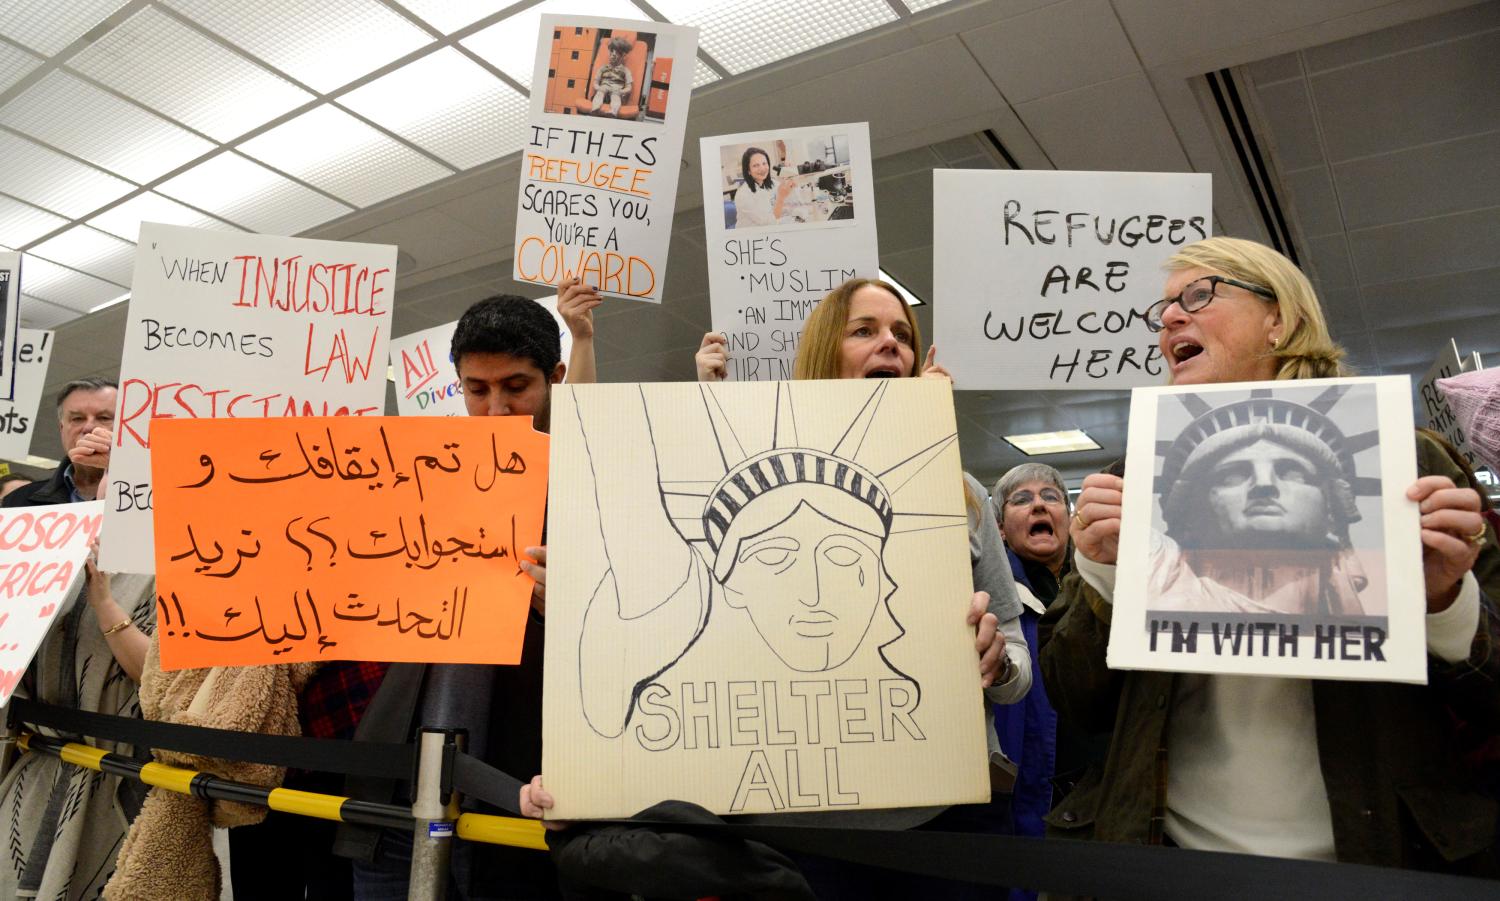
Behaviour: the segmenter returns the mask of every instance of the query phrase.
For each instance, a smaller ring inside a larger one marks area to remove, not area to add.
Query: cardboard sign
[[[1418,383],[1418,393],[1427,427],[1443,435],[1452,446],[1461,453],[1471,468],[1483,465],[1471,447],[1466,433],[1461,423],[1438,384],[1438,380],[1453,377],[1477,365],[1476,359],[1460,357],[1455,339],[1451,339],[1441,350],[1433,364]]]
[[[867,123],[858,123],[701,138],[705,226],[713,328],[727,336],[730,381],[789,380],[804,320],[818,301],[830,291],[854,277],[878,278],[879,268]]]
[[[934,172],[934,340],[938,357],[963,389],[1115,389],[1159,384],[1167,373],[1155,338],[1142,321],[1146,308],[1160,297],[1166,276],[1160,267],[1176,249],[1211,235],[1212,213],[1211,180],[1208,174],[938,170]]]
[[[391,340],[390,361],[397,389],[397,414],[404,416],[466,416],[462,389],[450,352],[452,338],[457,325],[456,321]],[[557,311],[554,297],[537,300],[553,315],[558,323],[562,362],[568,363],[573,343],[571,333]]]
[[[8,702],[60,611],[79,592],[89,541],[99,535],[104,504],[96,502],[0,509],[0,708]]]
[[[952,393],[946,383],[914,380],[584,385],[555,390],[544,712],[543,767],[559,819],[626,816],[666,798],[687,799],[719,814],[961,803],[989,798],[981,693],[975,674],[973,631],[964,624],[972,586]]]
[[[291,416],[380,415],[384,402],[384,373],[378,361],[387,359],[396,264],[396,247],[234,233],[142,223],[126,328],[105,521],[110,540],[101,545],[101,569],[112,572],[152,572],[150,447],[152,420],[183,418],[257,418]]]
[[[0,400],[0,457],[22,459],[29,455],[31,443],[37,427],[40,404],[53,343],[54,332],[22,328],[18,330],[15,398],[8,401]]]
[[[337,659],[463,663],[517,663],[533,582],[518,566],[523,548],[541,544],[549,441],[524,417],[463,417],[437,424],[421,418],[314,418],[158,422],[152,454],[156,498],[158,623],[163,669]]]
[[[1132,396],[1113,621],[1107,659],[1112,668],[1426,683],[1427,674],[1424,589],[1418,509],[1404,494],[1417,477],[1408,378],[1403,376],[1136,389]]]
[[[21,299],[21,254],[16,252],[0,252],[0,400],[14,400],[17,384],[19,310]]]
[[[526,145],[523,149],[513,272],[515,280],[553,286],[573,274],[604,294],[651,302],[661,302],[697,41],[697,29],[657,22],[546,15],[541,20]]]

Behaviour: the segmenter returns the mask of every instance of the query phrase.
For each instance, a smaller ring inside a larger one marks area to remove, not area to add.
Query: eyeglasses
[[[1061,505],[1065,503],[1063,495],[1057,490],[1050,488],[1046,488],[1034,495],[1030,490],[1023,490],[1013,493],[1006,501],[1006,505],[1019,508],[1029,506],[1034,503],[1037,496],[1046,504],[1055,505]]]
[[[1165,327],[1163,317],[1168,307],[1176,302],[1185,313],[1195,313],[1207,306],[1216,296],[1217,284],[1224,283],[1248,291],[1267,301],[1276,301],[1276,295],[1269,289],[1227,277],[1211,275],[1190,282],[1179,295],[1158,300],[1144,311],[1144,322],[1150,331],[1159,332]]]

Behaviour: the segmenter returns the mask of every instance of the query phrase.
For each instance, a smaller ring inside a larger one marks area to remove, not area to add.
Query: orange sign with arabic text
[[[268,419],[161,419],[151,426],[160,651],[163,669],[326,660],[505,664],[518,662],[533,582],[519,566],[525,548],[543,543],[549,439],[522,417],[392,418],[339,417]]]

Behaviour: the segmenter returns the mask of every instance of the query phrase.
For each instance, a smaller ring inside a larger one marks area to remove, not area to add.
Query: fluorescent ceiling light
[[[700,47],[732,73],[737,74],[817,48],[896,20],[897,16],[887,0],[824,0],[811,11],[804,0],[718,0],[714,2],[699,0],[652,0],[652,6],[670,21],[700,27]]]
[[[66,225],[69,220],[41,209],[8,197],[0,196],[0,245],[13,248],[25,246],[40,237]]]
[[[159,185],[160,192],[215,214],[259,233],[273,235],[293,235],[352,211],[349,207],[292,181],[236,153],[226,151]]]
[[[56,0],[20,0],[0,4],[0,33],[44,55],[52,56],[99,24],[123,5],[126,0],[71,0],[62,4]]]
[[[1004,440],[1026,455],[1031,456],[1064,453],[1100,449],[1101,446],[1081,430],[1073,429],[1061,431],[1004,436]]]
[[[908,9],[914,13],[951,2],[951,0],[903,0]]]
[[[456,166],[465,170],[519,149],[524,141],[528,99],[503,81],[459,51],[450,47],[439,50],[338,98],[339,103]]]
[[[107,308],[129,300],[131,294],[128,292],[106,302],[90,308],[89,313],[94,313]]]
[[[312,95],[154,7],[148,6],[69,59],[68,66],[164,115],[219,141],[228,141],[315,99]]]
[[[75,217],[86,215],[130,192],[134,185],[7,131],[0,131],[0,160],[4,160],[4,189],[13,196],[64,216]]]
[[[118,296],[122,287],[58,264],[45,258],[26,254],[22,264],[23,291],[27,294],[80,314],[91,307]]]
[[[912,307],[924,305],[924,301],[913,293],[900,281],[883,269],[879,269],[879,277],[896,288],[901,298],[907,305]]]
[[[41,59],[18,47],[0,42],[0,94],[14,85],[42,63]]]
[[[461,41],[462,46],[486,60],[525,87],[530,88],[540,34],[540,19],[543,14],[568,14],[640,20],[647,18],[645,12],[626,0],[593,0],[584,13],[576,0],[543,0],[545,1],[509,16]],[[639,30],[648,30],[651,22],[645,21]]]
[[[692,87],[695,89],[704,85],[720,80],[720,75],[700,59],[695,59],[694,77]]]
[[[402,4],[408,11],[445,34],[451,33],[513,5],[516,0],[403,0]]]
[[[141,222],[154,222],[189,227],[239,231],[240,229],[154,192],[146,192],[108,209],[88,221],[94,227],[133,243],[137,239]]]
[[[29,254],[44,258],[124,286],[131,283],[135,252],[135,245],[98,230],[79,224],[27,250]]]
[[[214,150],[216,145],[133,104],[62,71],[54,70],[0,110],[0,122],[41,142],[143,184]]]
[[[52,459],[33,455],[28,455],[19,463],[32,467],[46,469],[54,469],[61,464],[59,460]]]
[[[315,90],[325,94],[431,42],[431,36],[378,0],[330,0],[314,4],[299,0],[260,0],[252,9],[240,0],[166,0],[166,4]]]

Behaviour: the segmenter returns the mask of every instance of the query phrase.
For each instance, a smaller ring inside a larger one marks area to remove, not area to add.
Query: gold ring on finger
[[[1482,525],[1480,529],[1475,533],[1465,538],[1468,543],[1477,547],[1485,544],[1487,540],[1487,527]]]
[[[1091,522],[1082,516],[1081,509],[1075,512],[1074,518],[1081,529],[1087,529]]]

